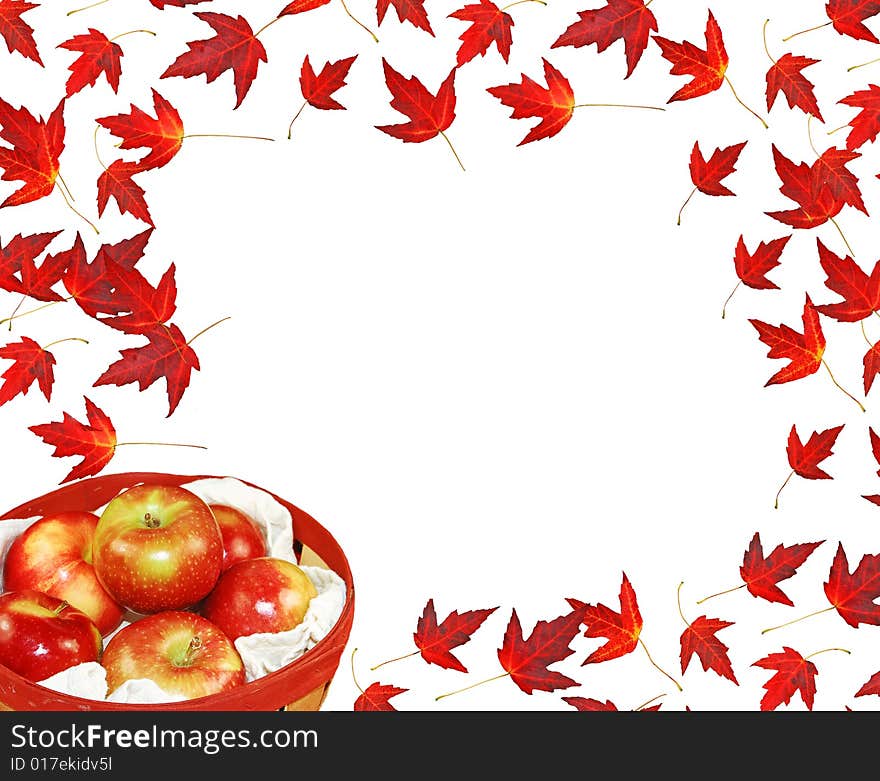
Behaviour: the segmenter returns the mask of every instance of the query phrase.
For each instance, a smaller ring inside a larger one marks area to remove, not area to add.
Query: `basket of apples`
[[[335,672],[352,626],[354,595],[350,569],[342,548],[321,524],[291,503],[252,484],[233,478],[130,472],[82,480],[28,502],[0,516],[0,710],[318,710]]]

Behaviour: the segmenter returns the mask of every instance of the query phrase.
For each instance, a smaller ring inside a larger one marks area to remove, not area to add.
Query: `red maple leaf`
[[[829,573],[829,579],[824,585],[825,594],[831,604],[848,625],[857,628],[859,624],[880,625],[880,607],[873,601],[880,597],[880,555],[864,555],[853,573],[849,573],[849,566],[842,544],[839,545]]]
[[[98,215],[102,216],[111,197],[115,200],[120,214],[129,214],[151,226],[154,225],[148,206],[143,188],[133,180],[133,176],[142,170],[138,164],[116,159],[97,179],[97,193]]]
[[[362,692],[355,702],[353,708],[354,711],[397,711],[388,700],[409,690],[394,686],[377,683],[372,683],[367,689]]]
[[[836,148],[830,148],[824,152],[812,166],[812,174],[814,178],[814,190],[820,190],[824,187],[828,187],[835,198],[845,205],[853,206],[867,215],[867,211],[863,201],[857,177],[847,168],[847,164],[861,157],[859,153]]]
[[[480,0],[480,3],[469,3],[448,16],[471,24],[459,37],[462,43],[457,53],[457,64],[459,68],[479,55],[485,56],[493,42],[504,62],[508,62],[512,43],[512,34],[511,29],[514,25],[513,18],[490,0]]]
[[[877,672],[859,689],[855,696],[880,695],[880,672]]]
[[[752,666],[777,671],[763,686],[766,692],[761,701],[761,711],[772,711],[782,704],[789,704],[794,694],[799,691],[802,699],[808,709],[812,710],[816,689],[815,678],[818,673],[817,667],[792,648],[784,646],[782,652],[773,653],[755,662]]]
[[[521,82],[489,88],[487,91],[507,106],[512,108],[511,118],[518,119],[536,117],[541,119],[518,144],[520,146],[533,141],[554,136],[569,122],[573,113],[575,102],[573,91],[567,78],[543,58],[544,76],[548,87],[543,87],[525,74],[521,74]]]
[[[880,3],[876,0],[828,0],[826,7],[826,12],[833,25],[834,29],[840,34],[857,39],[880,43],[877,38],[862,22],[880,13]]]
[[[713,152],[709,160],[705,161],[699,146],[699,142],[695,142],[690,159],[690,173],[693,183],[698,190],[708,195],[717,196],[732,196],[736,194],[720,182],[736,170],[735,166],[746,142],[739,143],[722,149],[718,148]]]
[[[742,234],[737,243],[734,256],[735,269],[738,277],[743,284],[755,289],[778,289],[777,285],[768,279],[766,275],[780,264],[780,257],[791,236],[786,237],[766,242],[760,242],[752,254],[748,251]]]
[[[452,654],[451,650],[468,642],[473,634],[497,608],[467,611],[460,614],[454,610],[438,625],[433,599],[429,599],[413,636],[416,645],[420,650],[422,658],[427,662],[444,668],[467,672],[465,666]]]
[[[285,15],[291,15],[306,12],[328,4],[331,0],[295,0],[286,6],[278,15],[279,18]]]
[[[228,70],[233,70],[237,101],[234,108],[239,108],[257,74],[259,63],[268,61],[265,47],[255,36],[250,24],[241,16],[235,17],[213,12],[195,12],[195,16],[210,25],[217,33],[212,38],[188,42],[189,50],[180,55],[164,72],[160,78],[180,76],[186,78],[203,74],[210,84]]]
[[[852,129],[847,137],[846,146],[847,150],[854,150],[869,142],[873,142],[880,131],[880,86],[869,84],[867,89],[857,91],[839,101],[840,104],[862,109],[848,124]]]
[[[34,31],[21,17],[25,12],[38,7],[38,4],[19,0],[0,0],[0,36],[4,37],[9,53],[17,52],[43,66],[33,35]]]
[[[47,255],[42,264],[37,268],[33,255],[27,254],[22,257],[19,273],[22,281],[21,292],[30,297],[44,302],[63,301],[62,297],[52,289],[63,277],[73,257],[72,250],[67,250],[58,253]],[[55,237],[58,233],[45,235]],[[35,246],[40,246],[41,241]]]
[[[320,72],[316,75],[306,54],[301,70],[300,83],[303,96],[307,103],[316,108],[326,110],[342,110],[346,108],[331,96],[346,84],[345,80],[357,55],[332,62],[325,63]]]
[[[764,557],[760,534],[756,532],[745,552],[740,572],[747,589],[753,596],[772,602],[793,606],[791,599],[778,587],[778,583],[795,575],[797,570],[824,541],[786,546],[778,544],[768,556]]]
[[[85,402],[88,424],[81,423],[65,412],[61,421],[28,427],[46,443],[55,447],[53,457],[82,456],[82,459],[61,482],[65,483],[72,480],[96,474],[102,470],[113,457],[117,443],[116,433],[110,418],[98,407],[85,397]]]
[[[880,465],[880,436],[869,426],[869,437],[873,456],[876,462]],[[862,497],[874,504],[880,506],[880,495],[865,495]],[[880,361],[880,344],[877,344],[870,350],[868,355],[876,351],[878,361]],[[880,371],[880,366],[875,366],[870,378],[872,383],[877,371]],[[867,370],[867,362],[866,364],[866,386],[868,377]],[[880,469],[876,472],[880,477]]]
[[[823,224],[838,214],[844,206],[844,202],[834,194],[824,177],[814,172],[814,168],[804,163],[796,164],[784,156],[774,145],[773,152],[776,171],[782,183],[781,193],[797,203],[800,208],[787,211],[767,212],[769,216],[795,228],[812,228]]]
[[[610,699],[603,702],[597,699],[580,697],[563,697],[562,700],[571,705],[577,710],[583,712],[619,712],[618,708]],[[642,712],[655,712],[660,710],[662,706],[662,704],[643,706],[634,710]]]
[[[876,377],[880,371],[880,341],[870,347],[863,358],[863,378],[864,392],[867,395],[871,388]]]
[[[800,333],[785,324],[774,326],[756,319],[748,320],[758,331],[760,340],[770,347],[767,357],[775,359],[789,359],[789,363],[773,375],[767,382],[765,386],[793,381],[810,375],[816,372],[822,364],[826,343],[819,321],[818,311],[807,294],[802,317],[804,332]]]
[[[806,479],[832,479],[830,475],[820,468],[818,464],[832,455],[832,449],[844,425],[820,432],[813,432],[806,444],[802,443],[793,424],[788,438],[787,449],[788,460],[792,470],[786,478],[776,494],[774,507],[778,508],[780,495],[792,477],[796,474]]]
[[[766,88],[767,110],[771,110],[780,92],[784,95],[790,108],[798,108],[824,122],[814,92],[815,86],[801,72],[806,68],[819,63],[819,61],[808,57],[786,53],[770,67],[766,75]]]
[[[47,401],[51,400],[51,394],[54,381],[53,366],[56,362],[52,353],[44,349],[36,341],[23,336],[20,342],[10,343],[0,349],[0,358],[13,361],[12,365],[3,374],[4,383],[0,389],[0,407],[19,394],[25,395],[33,383],[37,382]]]
[[[427,32],[433,36],[434,34],[428,19],[427,13],[424,7],[425,0],[377,0],[377,23],[382,23],[389,7],[393,5],[400,22],[408,21],[414,26]]]
[[[155,7],[161,10],[168,6],[175,7],[183,7],[190,5],[206,2],[208,0],[148,0]]]
[[[142,346],[122,350],[120,359],[110,365],[94,384],[97,388],[102,385],[122,385],[137,382],[140,390],[144,391],[159,379],[165,379],[169,405],[168,417],[174,412],[190,382],[192,370],[200,370],[198,357],[176,325],[158,326],[144,333],[148,343]]]
[[[152,117],[144,111],[131,104],[130,113],[104,117],[95,120],[115,136],[121,139],[120,149],[132,149],[149,148],[149,152],[133,165],[138,172],[163,167],[177,154],[183,144],[184,128],[180,115],[174,107],[156,91],[152,90],[153,104],[156,117]]]
[[[63,99],[47,120],[37,119],[24,107],[17,110],[0,98],[0,139],[8,143],[11,147],[0,147],[0,166],[3,170],[2,179],[8,181],[20,181],[24,183],[19,189],[5,199],[0,206],[18,205],[38,200],[50,194],[54,188],[59,168],[59,157],[64,147],[65,126],[63,117],[64,109]]]
[[[126,313],[97,319],[106,325],[129,334],[143,334],[166,322],[176,312],[176,300],[175,265],[171,264],[156,287],[152,286],[137,269],[128,267],[117,263],[111,259],[105,259],[105,278],[113,287],[111,308]]]
[[[25,289],[21,279],[15,275],[20,273],[22,266],[26,263],[34,264],[37,257],[41,255],[52,241],[61,232],[57,232],[35,234],[27,236],[17,235],[10,240],[5,247],[0,246],[0,289],[15,293],[26,294]]]
[[[680,637],[680,657],[682,675],[686,671],[695,652],[701,663],[704,671],[712,670],[720,676],[728,679],[738,685],[728,654],[729,648],[716,637],[717,632],[734,625],[733,623],[714,618],[709,618],[704,615],[699,617],[689,624]]]
[[[578,608],[551,621],[538,621],[528,639],[524,635],[521,624],[514,608],[504,636],[502,646],[498,651],[498,657],[502,667],[521,690],[528,695],[536,690],[551,691],[577,685],[577,682],[559,672],[548,670],[549,666],[568,657],[575,652],[568,646],[577,634],[583,617],[583,611]]]
[[[579,19],[568,27],[553,44],[552,48],[566,46],[581,47],[595,43],[600,54],[617,41],[623,39],[627,64],[626,79],[632,74],[647,46],[651,33],[658,30],[656,18],[642,0],[607,0],[607,4],[599,9],[587,10],[578,12]]]
[[[674,93],[669,102],[691,99],[708,94],[720,88],[724,81],[729,59],[724,44],[720,28],[710,10],[705,33],[706,49],[704,50],[687,41],[678,43],[658,35],[653,36],[654,41],[660,46],[663,57],[672,63],[671,74],[676,75],[689,75],[693,77],[691,81]]]
[[[383,57],[383,65],[386,84],[392,96],[391,107],[409,118],[409,122],[375,127],[387,134],[406,142],[420,143],[431,139],[442,133],[450,126],[455,117],[456,98],[454,89],[455,69],[453,69],[441,85],[435,95],[429,92],[417,77],[406,78],[392,68]]]
[[[119,82],[121,75],[121,60],[123,53],[121,46],[107,38],[104,34],[95,29],[90,28],[87,34],[76,35],[57,46],[70,51],[80,52],[80,56],[68,67],[71,73],[66,85],[67,97],[72,96],[87,86],[93,86],[99,77],[103,73],[114,92],[118,92]]]
[[[594,605],[584,603],[574,599],[567,600],[574,609],[583,611],[582,622],[586,625],[585,636],[606,638],[607,642],[588,656],[583,665],[611,660],[629,654],[637,647],[643,624],[633,587],[624,572],[619,597],[621,610],[617,612],[601,603]]]
[[[880,260],[876,264],[869,277],[850,256],[840,257],[833,253],[819,240],[818,247],[821,266],[827,276],[825,283],[827,288],[841,296],[844,300],[837,303],[816,306],[816,309],[822,314],[842,322],[856,322],[869,316],[880,309]]]

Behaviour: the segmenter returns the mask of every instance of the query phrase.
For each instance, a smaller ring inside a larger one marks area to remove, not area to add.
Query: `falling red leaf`
[[[856,150],[868,142],[873,142],[880,131],[880,86],[869,84],[867,89],[857,91],[839,101],[840,104],[862,109],[848,124],[852,129],[848,135],[845,147],[849,150]]]
[[[781,193],[798,204],[799,208],[787,211],[767,212],[769,216],[792,227],[806,229],[821,225],[838,214],[844,206],[844,202],[837,197],[821,176],[814,173],[813,167],[804,163],[796,164],[784,156],[774,145],[773,152],[776,171],[782,183]]]
[[[38,7],[38,4],[19,0],[0,0],[0,36],[4,37],[9,53],[17,52],[43,66],[34,38],[34,30],[21,17],[25,12]]]
[[[819,464],[833,454],[832,449],[844,425],[839,426],[820,432],[813,432],[806,444],[801,443],[794,424],[789,434],[786,452],[790,466],[795,473],[806,479],[832,479],[830,475],[820,468]]]
[[[798,107],[807,114],[815,117],[824,122],[814,92],[815,86],[801,72],[806,68],[819,63],[819,61],[808,57],[786,53],[770,67],[766,75],[766,87],[767,111],[771,110],[780,91],[784,95],[790,108]]]
[[[224,14],[212,12],[195,12],[195,16],[210,25],[215,31],[216,35],[208,39],[189,42],[187,51],[182,54],[166,69],[161,78],[181,76],[186,78],[204,74],[209,84],[228,70],[233,70],[237,101],[234,108],[239,108],[257,74],[259,63],[268,61],[265,47],[255,36],[250,24],[240,15],[236,18]]]
[[[786,546],[778,544],[768,556],[764,557],[762,545],[758,531],[756,532],[744,554],[743,563],[740,569],[740,574],[748,590],[753,596],[772,602],[793,606],[793,602],[776,584],[795,575],[797,570],[824,541]]]
[[[129,334],[143,334],[168,321],[176,310],[176,300],[175,265],[171,264],[162,277],[158,285],[154,288],[137,269],[126,267],[108,258],[105,262],[105,279],[113,286],[113,299],[112,308],[127,313],[99,319],[104,324]]]
[[[489,88],[488,92],[512,109],[511,118],[518,119],[537,117],[541,119],[518,144],[520,146],[530,142],[554,136],[569,122],[573,113],[575,102],[573,91],[567,79],[545,59],[543,60],[544,74],[547,87],[542,86],[524,74],[521,74],[521,82]]]
[[[809,710],[812,710],[816,689],[815,678],[818,673],[816,666],[790,647],[784,647],[782,652],[772,653],[751,665],[776,672],[763,686],[766,692],[761,701],[761,711],[772,711],[782,704],[788,704],[796,693],[800,692],[803,701]]]
[[[521,690],[530,695],[536,690],[551,691],[577,685],[577,682],[559,672],[548,669],[551,664],[567,658],[574,652],[569,645],[578,633],[584,611],[576,609],[551,621],[538,621],[528,639],[524,635],[521,624],[514,608],[504,636],[502,646],[498,651],[498,657],[502,667]]]
[[[98,407],[85,397],[88,424],[81,423],[65,412],[61,421],[28,427],[46,443],[55,447],[53,457],[82,456],[82,461],[74,467],[61,483],[96,474],[102,470],[113,457],[117,443],[116,433],[110,418]]]
[[[868,213],[863,201],[857,177],[845,166],[851,162],[861,157],[860,153],[832,147],[822,153],[812,167],[812,172],[814,179],[814,189],[819,190],[823,187],[828,187],[834,197],[845,205],[853,206],[867,215]]]
[[[353,711],[397,711],[388,700],[409,690],[394,686],[377,683],[373,683],[365,690],[361,694],[354,703]]]
[[[822,363],[826,342],[820,325],[818,312],[807,294],[802,317],[804,332],[799,333],[787,325],[774,326],[755,319],[748,320],[758,331],[760,340],[770,347],[767,357],[775,359],[789,359],[789,363],[770,378],[765,386],[793,381],[810,375],[816,372]]]
[[[378,129],[405,142],[422,142],[433,138],[447,129],[455,118],[456,97],[454,89],[455,69],[452,70],[435,95],[429,92],[416,77],[406,78],[392,68],[383,57],[383,65],[386,84],[392,96],[391,107],[410,118],[408,122],[393,125],[377,126]]]
[[[448,16],[471,24],[459,37],[462,43],[457,53],[457,65],[460,67],[473,59],[478,55],[485,56],[493,42],[504,62],[508,62],[512,43],[512,34],[511,29],[514,25],[513,18],[490,0],[479,0],[481,2],[468,4]]]
[[[429,599],[413,636],[416,645],[420,650],[422,658],[427,662],[444,668],[467,672],[465,666],[452,654],[451,650],[468,642],[473,634],[497,608],[467,611],[460,614],[456,611],[451,612],[443,622],[438,624],[433,600]]]
[[[599,9],[578,11],[579,20],[571,24],[554,43],[552,48],[566,46],[581,47],[595,43],[600,54],[618,40],[624,40],[627,65],[626,79],[632,74],[647,46],[651,33],[658,30],[656,18],[642,0],[607,0],[607,4]]]
[[[637,647],[643,624],[633,587],[624,572],[619,597],[621,609],[619,613],[600,603],[596,605],[588,604],[572,599],[567,600],[574,609],[583,611],[582,622],[586,625],[585,636],[606,638],[607,642],[589,655],[583,664],[607,661],[629,654]]]
[[[738,685],[728,654],[729,648],[720,641],[716,636],[718,632],[733,625],[733,623],[714,618],[700,616],[688,625],[680,637],[680,657],[682,675],[686,671],[695,652],[701,663],[704,671],[712,670],[720,676],[728,679]]]
[[[880,371],[880,341],[870,347],[863,358],[863,378],[864,392],[867,395],[871,388],[876,377]]]
[[[850,256],[840,257],[828,250],[819,239],[818,246],[820,263],[827,276],[825,283],[827,288],[841,296],[844,300],[837,303],[816,306],[816,309],[822,314],[842,322],[856,322],[869,316],[880,309],[880,260],[876,264],[869,277]]]
[[[767,279],[766,275],[780,264],[780,257],[791,236],[778,239],[767,242],[760,242],[752,254],[748,251],[742,234],[737,243],[734,258],[735,269],[738,277],[745,285],[755,289],[779,289],[775,283]]]
[[[697,141],[693,148],[690,159],[690,172],[692,180],[697,189],[708,195],[717,196],[732,196],[736,194],[720,182],[730,175],[736,170],[735,166],[746,142],[739,143],[729,147],[716,149],[707,162],[704,158]]]
[[[51,242],[61,232],[57,232],[35,234],[27,236],[17,235],[9,241],[5,247],[0,246],[0,289],[15,293],[26,294],[25,288],[20,277],[14,276],[20,273],[23,265],[29,264],[33,265],[38,257],[43,253]]]
[[[5,199],[0,207],[18,205],[38,200],[50,194],[54,188],[59,169],[59,157],[64,147],[65,126],[63,117],[64,109],[63,99],[47,120],[37,119],[24,107],[17,110],[0,98],[0,138],[8,143],[11,147],[0,147],[0,166],[3,170],[2,179],[8,181],[20,181],[24,183],[19,189]]]
[[[377,21],[381,24],[390,6],[393,6],[401,23],[405,21],[409,22],[416,27],[434,35],[424,5],[425,0],[377,0]]]
[[[184,128],[180,115],[170,103],[156,91],[152,90],[153,104],[156,117],[152,117],[144,111],[131,104],[130,113],[104,117],[95,120],[115,136],[121,139],[120,149],[135,149],[146,148],[150,150],[143,158],[133,164],[138,172],[163,167],[177,154],[183,144]]]
[[[62,296],[55,292],[52,288],[59,283],[65,273],[72,259],[72,250],[67,250],[58,253],[47,255],[42,264],[37,268],[34,258],[30,254],[24,255],[21,259],[20,275],[22,283],[22,292],[29,297],[45,302],[62,301]],[[59,234],[46,234],[52,237]]]
[[[875,43],[880,43],[877,38],[862,22],[880,13],[880,3],[875,0],[828,0],[826,7],[826,12],[833,25],[834,29],[841,34],[859,40],[865,40]]]
[[[71,73],[66,85],[67,97],[72,96],[87,86],[93,86],[102,73],[114,92],[118,92],[119,82],[121,75],[121,60],[123,53],[121,46],[107,38],[104,34],[95,29],[90,28],[87,34],[77,35],[59,44],[57,48],[63,48],[69,51],[80,52],[80,56],[68,67]]]
[[[710,10],[705,33],[706,47],[705,51],[687,41],[679,43],[654,34],[654,41],[660,46],[663,57],[672,63],[671,74],[676,75],[689,75],[693,77],[691,81],[674,93],[669,102],[692,99],[712,92],[722,87],[729,62],[729,58],[725,49],[721,30]]]
[[[286,15],[291,15],[306,12],[328,4],[331,0],[294,0],[283,9],[278,15],[279,18]]]
[[[859,689],[855,696],[880,695],[880,672],[877,672]]]
[[[154,225],[148,206],[143,188],[133,180],[133,176],[143,170],[138,164],[116,159],[99,177],[97,183],[97,194],[98,214],[102,217],[110,198],[114,199],[121,214],[130,214],[150,226]]]
[[[571,705],[577,710],[583,712],[618,712],[619,710],[615,704],[609,700],[603,702],[592,698],[576,697],[563,697],[562,700]],[[640,712],[655,712],[661,709],[662,703],[654,705],[646,706],[636,709]]]
[[[143,334],[148,340],[144,346],[122,350],[120,359],[110,365],[94,384],[95,386],[110,385],[122,386],[136,381],[141,392],[160,379],[165,379],[169,406],[168,416],[173,414],[189,384],[192,370],[200,370],[198,357],[176,325],[158,326]]]
[[[869,434],[872,451],[872,453],[876,461],[880,464],[880,438],[873,429],[869,427]],[[878,470],[876,475],[880,476],[880,470]]]
[[[301,68],[300,85],[304,99],[313,107],[325,110],[341,110],[346,108],[331,96],[345,85],[348,73],[357,55],[334,62],[328,62],[324,65],[319,74],[316,75],[310,63],[308,55],[306,55]]]
[[[880,555],[864,555],[853,573],[849,573],[849,567],[846,555],[840,543],[829,573],[829,578],[823,587],[827,598],[847,624],[855,628],[861,624],[880,625],[880,606],[873,601],[880,596]]]
[[[2,376],[4,383],[0,389],[0,407],[19,394],[25,395],[33,383],[37,382],[47,401],[51,400],[51,394],[54,381],[53,366],[56,362],[52,353],[44,349],[36,341],[24,336],[20,342],[10,343],[0,349],[0,358],[13,361],[13,365],[8,368]]]

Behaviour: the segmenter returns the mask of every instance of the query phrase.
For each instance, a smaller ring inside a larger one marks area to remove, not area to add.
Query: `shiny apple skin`
[[[202,614],[219,627],[233,641],[239,637],[259,633],[275,633],[289,630],[301,623],[307,611],[311,599],[317,595],[316,589],[306,574],[298,566],[280,559],[264,557],[239,562],[224,573],[202,607]]]
[[[190,699],[218,693],[244,684],[246,679],[243,662],[231,641],[220,629],[198,614],[181,611],[165,611],[141,619],[120,630],[108,643],[102,662],[106,670],[109,693],[114,691],[127,680],[146,678],[152,680],[166,692]]]
[[[93,537],[99,518],[88,512],[63,512],[42,518],[30,526],[15,539],[6,555],[3,571],[4,589],[9,591],[36,590],[65,601],[89,616],[103,636],[120,626],[124,610],[103,587],[97,577],[92,562]]]
[[[222,536],[213,514],[205,502],[188,490],[175,486],[139,485],[122,492],[108,504],[100,518],[95,532],[93,558],[96,573],[103,586],[121,604],[137,613],[148,614],[188,607],[197,603],[211,591],[218,579],[223,556]]]
[[[33,590],[4,592],[0,597],[0,663],[28,680],[38,682],[77,664],[97,661],[101,658],[102,640],[100,632],[88,616],[59,599]]]
[[[223,542],[224,553],[221,572],[225,571],[238,562],[260,557],[265,557],[267,553],[265,540],[261,531],[255,522],[247,514],[236,508],[219,504],[211,504],[211,509],[214,514],[220,528]]]

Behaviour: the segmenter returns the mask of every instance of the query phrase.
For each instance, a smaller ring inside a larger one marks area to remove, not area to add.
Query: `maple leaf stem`
[[[774,505],[774,509],[779,509],[779,500],[781,493],[795,473],[793,469],[786,478],[782,484],[777,492],[775,499]]]
[[[607,103],[581,103],[573,106],[572,109],[587,107],[599,107],[622,108],[661,111],[666,111],[665,107],[631,104]]]
[[[808,28],[792,34],[782,39],[784,43],[787,42],[794,38],[807,33],[818,30],[831,25],[833,23],[830,21],[813,27]]]
[[[117,35],[110,39],[109,40],[113,42],[123,37],[134,34],[141,33],[150,35],[156,38],[157,33],[153,31],[146,29],[135,29]]]
[[[67,12],[68,17],[80,12],[88,10],[99,6],[104,4],[110,0],[97,0],[97,2],[92,3],[83,7]]]
[[[671,675],[656,663],[643,640],[639,637],[639,643],[644,650],[650,663],[660,672],[671,681],[672,681],[679,691],[679,692],[683,691],[681,684]]]
[[[832,135],[836,133],[849,127],[849,124],[845,124],[843,125],[838,127],[832,130],[828,131],[827,130],[827,135]]]
[[[447,135],[442,131],[440,131],[440,135],[443,137],[456,159],[462,171],[466,171],[466,170],[458,154]]]
[[[14,329],[12,324],[18,311],[27,299],[27,295],[24,293],[13,311],[10,316],[2,322],[9,322],[9,327],[8,329],[10,332]],[[863,330],[864,333],[864,327]]]
[[[207,446],[200,445],[180,443],[161,442],[149,441],[132,441],[130,442],[116,443],[115,448],[126,446],[156,446],[179,447],[186,448],[207,450]]]
[[[694,187],[689,195],[682,205],[679,211],[677,221],[677,225],[680,226],[681,224],[681,220],[684,210],[697,191],[697,187]]]
[[[501,8],[500,10],[504,11],[512,7],[529,2],[535,2],[547,7],[548,3],[544,0],[515,0],[515,1]]]
[[[684,623],[689,627],[691,626],[691,622],[688,621],[684,615],[681,604],[681,590],[684,584],[684,581],[681,581],[678,586],[677,591],[677,606],[679,614]]]
[[[378,44],[379,40],[375,33],[352,14],[348,8],[344,0],[340,0],[341,3],[345,12],[350,18],[370,35],[373,39],[376,44]]]
[[[302,105],[296,113],[291,121],[289,125],[288,134],[288,140],[290,140],[292,136],[292,129],[293,125],[307,105],[308,105],[308,101],[304,101]]]
[[[847,68],[847,72],[851,72],[856,69],[864,67],[880,62],[880,58],[876,58],[866,62],[856,65]]]
[[[356,687],[360,691],[362,695],[366,693],[360,685],[357,679],[355,672],[354,661],[355,655],[359,648],[355,647],[352,651],[350,659],[350,664],[352,677]]]
[[[63,303],[70,300],[70,297],[57,301],[52,301],[35,308],[26,311],[19,314],[15,314],[0,321],[0,325],[43,310],[58,303]]]
[[[853,401],[857,404],[863,413],[867,411],[860,401],[839,384],[826,361],[823,358],[821,362],[825,367],[834,385]]]
[[[75,203],[75,198],[72,193],[70,189],[67,185],[59,170],[57,174],[57,180],[64,189],[69,197],[70,201]]]
[[[767,122],[744,102],[740,98],[733,85],[730,79],[725,75],[724,79],[730,88],[734,97],[740,105],[748,111],[761,122],[765,129],[769,129]]]
[[[831,647],[814,652],[803,658],[808,661],[811,658],[824,653],[831,652],[841,652],[851,656],[851,651],[847,649],[836,647]]]
[[[768,633],[800,622],[807,619],[830,611],[835,609],[834,605],[808,614],[779,625],[762,630],[761,634],[763,635]]]
[[[187,346],[190,346],[194,341],[207,332],[217,326],[231,319],[231,316],[227,316],[204,328],[200,331],[187,342]]]
[[[764,49],[768,57],[774,65],[778,64],[776,59],[772,55],[769,50],[767,39],[767,28],[769,24],[770,20],[769,18],[764,21],[762,32]]]
[[[268,137],[249,135],[228,134],[222,133],[199,133],[195,134],[187,134],[182,136],[181,140],[192,138],[224,138],[233,139],[256,140],[272,142],[276,140]]]
[[[638,712],[662,698],[667,696],[665,692],[648,700],[637,707],[632,710]]]
[[[371,671],[375,671],[381,667],[391,663],[406,659],[419,654],[418,650],[414,651],[405,655],[386,660],[370,668]]]
[[[259,37],[263,32],[283,18],[279,16],[273,19],[264,25],[258,30],[254,34],[254,38]]]
[[[865,329],[864,320],[861,320],[860,323],[861,330],[864,339],[868,345],[868,346],[873,348],[873,342],[869,338],[867,334]]]
[[[57,340],[52,342],[42,347],[43,350],[48,350],[50,347],[67,342],[72,342],[74,341],[86,344],[89,344],[89,341],[83,338],[79,337],[70,337]]]
[[[833,218],[829,218],[829,220],[834,226],[838,232],[847,248],[848,251],[851,256],[855,256],[855,252],[854,252],[845,235],[840,227],[839,223]]]
[[[58,189],[65,201],[69,209],[89,225],[93,229],[96,234],[100,234],[100,232],[96,225],[92,222],[76,208],[65,193],[63,187],[59,187]]]
[[[734,295],[740,287],[742,283],[741,279],[734,288],[730,294],[725,301],[722,310],[722,319],[726,319],[726,310],[727,306],[730,302]]]
[[[510,676],[510,672],[504,672],[502,674],[489,678],[459,689],[436,696],[434,701],[438,701],[447,697],[461,693],[490,682]]]
[[[746,584],[742,584],[737,586],[712,594],[697,601],[696,604],[699,605],[711,599],[724,595],[746,588]]]

